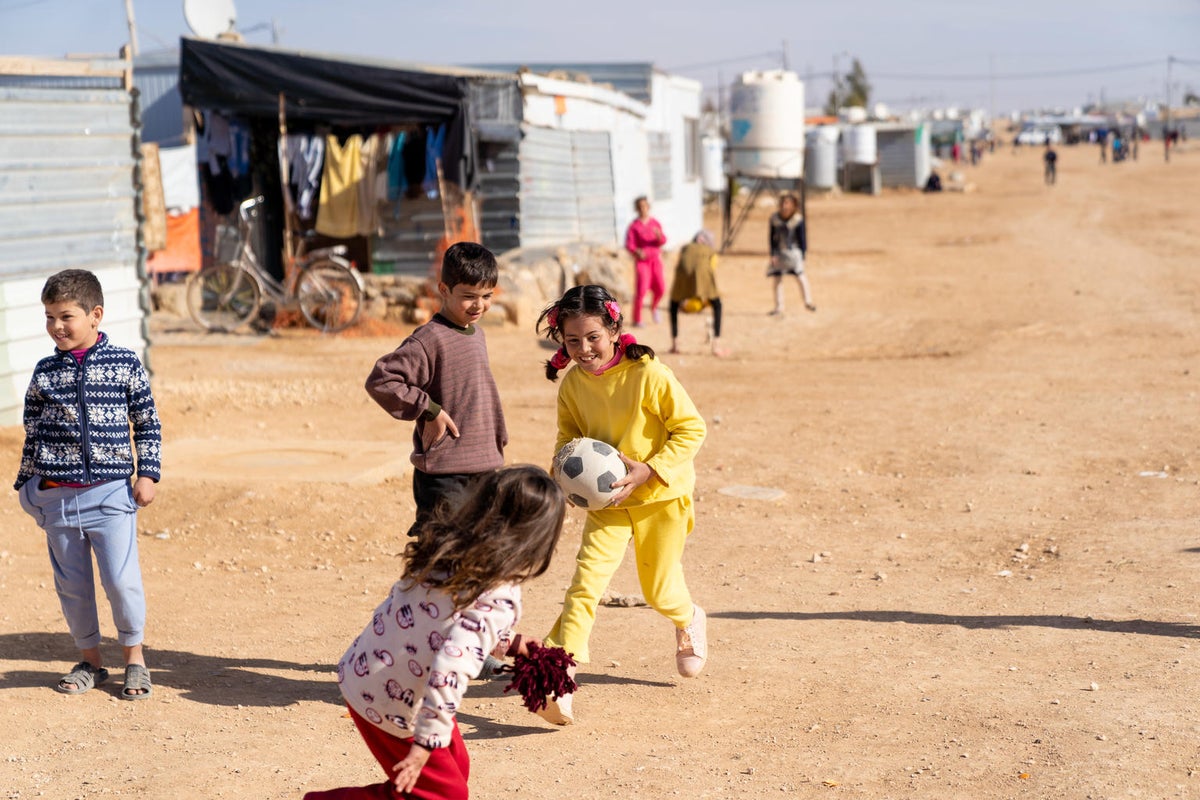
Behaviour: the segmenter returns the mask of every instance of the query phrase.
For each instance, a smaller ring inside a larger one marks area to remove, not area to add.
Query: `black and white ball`
[[[570,501],[578,507],[595,510],[607,506],[616,492],[611,484],[627,475],[627,468],[614,447],[599,440],[584,437],[575,439],[563,446],[555,457],[553,465],[553,476]]]

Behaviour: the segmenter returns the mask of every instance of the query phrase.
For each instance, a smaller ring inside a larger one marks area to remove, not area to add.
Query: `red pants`
[[[641,322],[643,303],[648,290],[651,296],[650,308],[656,310],[665,293],[665,282],[661,258],[657,256],[650,260],[637,261],[635,265],[635,292],[633,308],[633,321],[636,325]]]
[[[405,795],[397,792],[392,781],[396,777],[392,767],[407,755],[412,745],[412,739],[395,737],[381,731],[350,708],[350,714],[369,749],[389,776],[386,782],[360,787],[346,787],[320,792],[310,792],[304,795],[304,800],[396,800],[403,798],[410,800],[468,800],[469,757],[458,727],[455,722],[449,746],[434,750],[421,772],[414,789]]]

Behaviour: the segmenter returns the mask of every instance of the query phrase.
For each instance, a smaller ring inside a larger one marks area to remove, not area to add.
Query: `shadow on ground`
[[[786,620],[793,621],[848,620],[870,622],[960,626],[969,629],[1004,629],[1018,627],[1043,627],[1064,630],[1082,630],[1189,638],[1200,638],[1200,625],[1137,619],[1127,620],[1108,620],[1083,617],[1052,615],[957,615],[925,613],[906,611],[860,610],[839,612],[795,612],[741,611],[709,612],[708,617],[741,620]]]
[[[342,705],[331,664],[303,664],[267,658],[234,658],[146,647],[146,657],[155,686],[176,689],[184,699],[215,706],[281,707],[304,701],[322,701]],[[0,634],[0,661],[22,661],[67,662],[68,668],[56,666],[52,669],[8,671],[0,672],[0,690],[38,688],[50,690],[77,659],[78,653],[71,648],[70,638],[61,633],[33,632]],[[105,649],[111,678],[96,690],[117,694],[122,684],[122,671],[117,660],[120,648],[111,642]],[[275,675],[263,671],[286,671],[296,677]]]

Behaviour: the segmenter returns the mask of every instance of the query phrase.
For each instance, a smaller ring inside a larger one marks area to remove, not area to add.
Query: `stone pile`
[[[506,322],[521,326],[532,326],[543,308],[572,286],[589,283],[603,285],[625,305],[631,299],[632,265],[627,255],[613,246],[574,243],[558,247],[518,248],[499,255],[499,281],[491,312],[484,319],[495,324]],[[386,275],[364,275],[366,290],[365,317],[411,324],[423,324],[441,307],[436,288],[424,276]]]

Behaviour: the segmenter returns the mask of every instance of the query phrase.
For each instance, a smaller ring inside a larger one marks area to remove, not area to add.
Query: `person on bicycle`
[[[499,275],[495,255],[479,244],[463,242],[449,246],[443,258],[438,286],[443,308],[427,323],[419,327],[392,352],[378,359],[366,381],[366,391],[381,407],[398,420],[416,420],[413,436],[413,493],[417,513],[407,535],[414,538],[441,502],[453,499],[476,475],[501,468],[508,437],[498,391],[490,367],[484,333],[478,322],[490,307]]]

